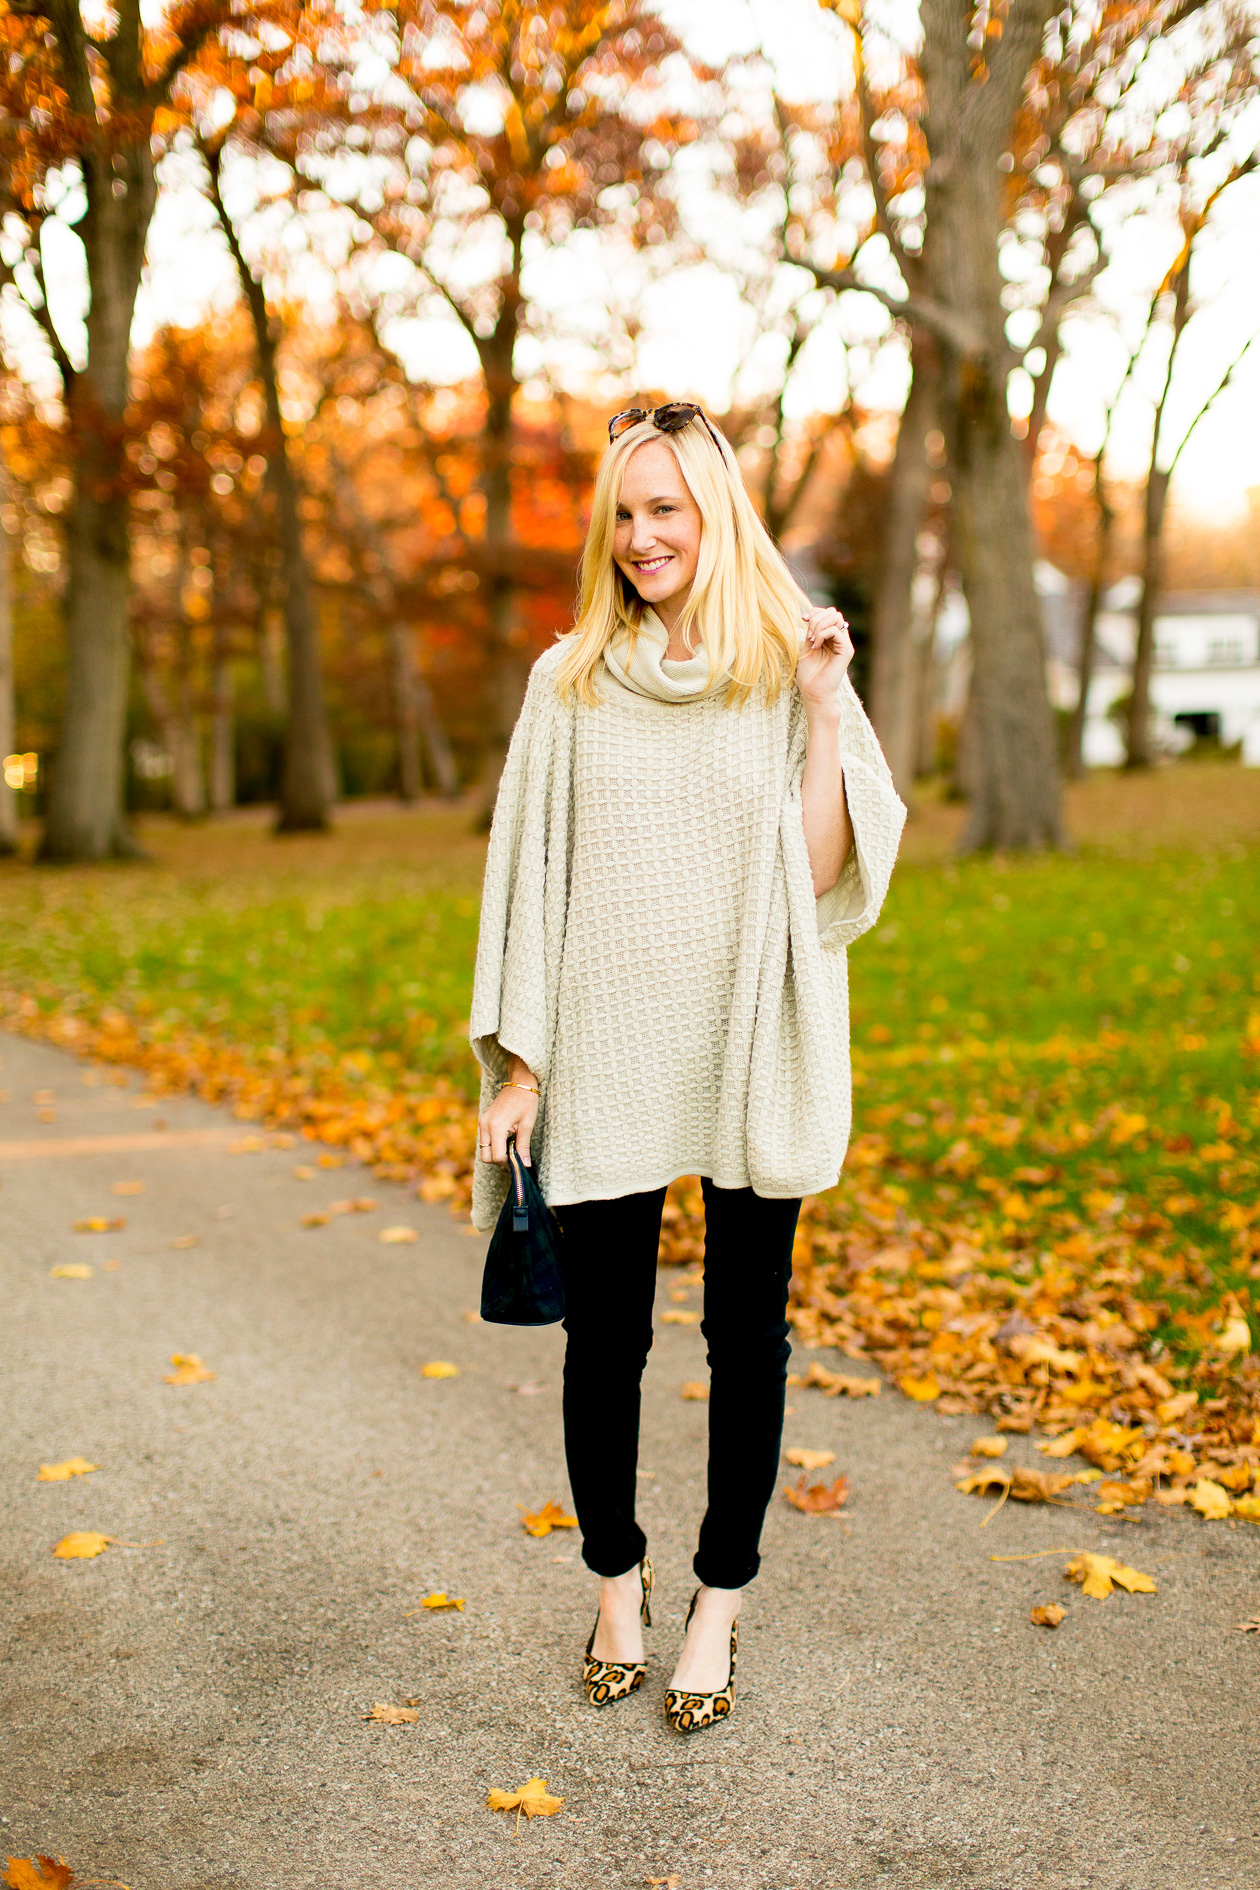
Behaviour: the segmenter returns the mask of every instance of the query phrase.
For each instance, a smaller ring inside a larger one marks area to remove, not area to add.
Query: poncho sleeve
[[[482,1069],[480,1108],[485,1109],[509,1074],[512,1056],[520,1057],[538,1077],[541,1094],[535,1146],[541,1137],[549,1065],[554,1038],[570,865],[572,775],[568,747],[574,716],[557,698],[553,675],[558,648],[535,663],[501,777],[487,855],[470,1021],[470,1042]],[[478,1228],[492,1227],[507,1190],[506,1170],[477,1161],[474,1172],[473,1219]]]
[[[817,920],[821,943],[825,951],[847,946],[875,924],[889,885],[906,812],[873,729],[847,676],[841,686],[841,720],[839,736],[847,802],[854,838],[853,848],[836,885],[817,900]]]

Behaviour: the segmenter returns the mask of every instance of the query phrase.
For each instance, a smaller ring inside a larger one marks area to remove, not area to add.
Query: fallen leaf
[[[984,1495],[996,1490],[1005,1491],[1009,1489],[1011,1482],[1011,1473],[1001,1469],[985,1469],[963,1478],[956,1482],[955,1487],[962,1493]]]
[[[188,1250],[198,1245],[198,1237],[192,1234],[175,1237],[170,1243],[173,1250]]]
[[[86,1279],[92,1277],[93,1269],[90,1265],[78,1263],[57,1265],[50,1269],[50,1277],[57,1279]]]
[[[1233,1512],[1235,1516],[1251,1523],[1260,1524],[1260,1493],[1239,1496],[1233,1502]]]
[[[1075,1479],[1070,1473],[1051,1473],[1018,1467],[1013,1468],[1010,1495],[1015,1500],[1030,1502],[1048,1502],[1074,1483]]]
[[[1200,1478],[1189,1491],[1186,1499],[1187,1503],[1202,1515],[1205,1519],[1218,1520],[1229,1517],[1233,1506],[1228,1494],[1219,1483],[1207,1478]]]
[[[384,1244],[406,1244],[416,1242],[419,1237],[415,1229],[404,1225],[385,1227],[378,1232],[378,1240]]]
[[[508,1389],[518,1395],[527,1396],[542,1395],[547,1389],[546,1384],[531,1382],[509,1384]]]
[[[795,1487],[785,1487],[784,1494],[788,1502],[800,1512],[811,1515],[834,1515],[844,1506],[849,1493],[848,1477],[841,1474],[830,1488],[820,1483],[806,1488],[806,1480],[803,1474]]]
[[[480,1312],[474,1309],[466,1309],[463,1315],[465,1322],[471,1325],[482,1323]],[[473,1234],[479,1231],[472,1229]]]
[[[700,1323],[702,1315],[698,1312],[690,1310],[665,1310],[660,1315],[660,1321],[664,1324],[691,1325]]]
[[[142,1180],[133,1180],[113,1183],[110,1192],[117,1196],[138,1196],[144,1194],[146,1190],[146,1183]]]
[[[851,1375],[829,1370],[817,1362],[812,1362],[804,1375],[789,1375],[787,1383],[792,1386],[820,1388],[828,1396],[847,1395],[851,1397],[860,1397],[866,1395],[879,1395],[883,1382],[879,1377]]]
[[[1035,1606],[1030,1612],[1030,1623],[1036,1626],[1056,1629],[1066,1616],[1066,1610],[1058,1604],[1051,1603]]]
[[[970,1448],[970,1455],[986,1458],[995,1459],[1002,1457],[1008,1449],[1008,1440],[999,1436],[982,1436],[975,1439]]]
[[[111,1218],[96,1216],[79,1219],[74,1224],[74,1231],[82,1233],[103,1233],[122,1230],[126,1225],[126,1217],[117,1217]]]
[[[1106,1599],[1111,1593],[1116,1584],[1129,1592],[1156,1593],[1156,1585],[1151,1578],[1107,1556],[1083,1551],[1075,1557],[1064,1570],[1065,1577],[1081,1585],[1085,1594],[1097,1599]]]
[[[309,1228],[320,1227],[328,1225],[331,1217],[329,1213],[324,1211],[312,1211],[300,1216],[300,1225]]]
[[[316,1169],[308,1164],[299,1164],[293,1168],[292,1173],[294,1178],[304,1181],[316,1178]]]
[[[1150,1484],[1144,1479],[1138,1480],[1106,1480],[1100,1481],[1096,1492],[1102,1503],[1112,1507],[1112,1513],[1117,1513],[1127,1506],[1138,1506],[1146,1502],[1150,1494]]]
[[[516,1811],[519,1818],[522,1814],[528,1819],[538,1816],[550,1816],[558,1812],[564,1801],[548,1793],[545,1779],[534,1777],[515,1792],[506,1792],[492,1787],[487,1796],[487,1807],[493,1810]]]
[[[5,1884],[12,1890],[66,1890],[73,1882],[73,1870],[61,1859],[39,1854],[38,1859],[8,1858]]]
[[[1246,1633],[1260,1633],[1260,1613],[1242,1623],[1236,1624],[1237,1630]]]
[[[244,1154],[260,1152],[266,1147],[263,1137],[251,1136],[240,1139],[229,1145],[229,1154]]]
[[[897,1381],[900,1390],[909,1398],[917,1402],[931,1402],[941,1395],[941,1386],[934,1372],[929,1372],[921,1376],[906,1374],[900,1377]]]
[[[423,1599],[421,1605],[423,1609],[431,1611],[453,1610],[464,1611],[464,1598],[449,1597],[442,1591],[436,1591]]]
[[[365,1720],[393,1725],[410,1724],[419,1721],[419,1712],[413,1708],[382,1703],[376,1703],[370,1712],[360,1716]]]
[[[655,1877],[644,1880],[648,1886],[659,1887],[663,1890],[679,1890],[681,1879],[675,1872],[665,1877]]]
[[[173,1372],[164,1375],[164,1382],[174,1385],[188,1385],[217,1379],[217,1373],[208,1369],[196,1354],[171,1354],[171,1364],[176,1368]]]
[[[100,1467],[80,1457],[75,1457],[56,1464],[41,1466],[36,1480],[43,1482],[60,1482],[95,1472]]]
[[[791,1447],[783,1452],[785,1460],[789,1463],[804,1470],[814,1470],[823,1468],[835,1461],[835,1452],[816,1450],[803,1447]]]
[[[1241,1315],[1229,1319],[1215,1341],[1215,1349],[1225,1357],[1232,1357],[1247,1353],[1250,1349],[1251,1341],[1249,1325],[1247,1319]]]
[[[681,1398],[685,1401],[707,1402],[710,1397],[710,1387],[707,1381],[685,1381],[681,1388]]]
[[[59,1559],[92,1559],[105,1551],[115,1539],[96,1532],[75,1532],[65,1536],[53,1547],[52,1554]]]
[[[420,1367],[421,1375],[430,1379],[448,1379],[460,1375],[460,1368],[449,1361],[438,1360],[429,1362]]]
[[[540,1539],[548,1535],[553,1528],[577,1527],[578,1517],[566,1514],[557,1504],[549,1500],[536,1514],[525,1510],[523,1505],[517,1505],[523,1512],[522,1518],[523,1526],[531,1536]]]
[[[1102,1471],[1092,1467],[1075,1474],[1074,1482],[1081,1485],[1088,1485],[1098,1481],[1102,1478]]]
[[[340,1155],[324,1153],[318,1157],[318,1167],[325,1169],[335,1169],[344,1165],[345,1158]]]
[[[103,1270],[113,1272],[121,1270],[122,1264],[120,1260],[111,1260],[103,1263]]]

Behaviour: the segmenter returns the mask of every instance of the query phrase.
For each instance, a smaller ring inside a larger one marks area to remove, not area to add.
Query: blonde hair
[[[731,446],[697,418],[677,432],[663,433],[648,418],[632,426],[608,447],[597,471],[590,522],[581,561],[579,607],[556,678],[561,698],[597,704],[596,674],[605,649],[622,632],[636,638],[645,607],[613,559],[616,515],[625,468],[636,448],[650,441],[663,444],[672,452],[700,512],[703,526],[696,575],[676,628],[694,646],[693,631],[698,631],[711,662],[710,693],[726,689],[731,706],[743,704],[760,684],[772,702],[795,673],[804,596],[750,500]]]

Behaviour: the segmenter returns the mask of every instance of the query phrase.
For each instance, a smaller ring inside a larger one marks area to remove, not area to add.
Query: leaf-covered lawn
[[[1178,1451],[1235,1479],[1260,1452],[1254,1301],[1260,1276],[1260,984],[1253,943],[1260,934],[1260,782],[1238,769],[1186,768],[1134,783],[1101,778],[1077,792],[1072,818],[1088,844],[1069,857],[951,862],[946,847],[952,812],[930,805],[914,825],[879,928],[851,952],[856,1135],[839,1189],[807,1207],[797,1251],[796,1325],[802,1339],[873,1357],[914,1397],[1065,1435],[1101,1419],[1129,1437],[1092,1442],[1090,1461],[1165,1496],[1189,1488]],[[331,839],[278,840],[249,816],[190,830],[158,822],[145,831],[154,863],[50,873],[12,864],[1,869],[0,1000],[11,1021],[104,1057],[143,1065],[156,1086],[189,1086],[234,1101],[240,1114],[309,1129],[458,1207],[467,1199],[474,1077],[465,1037],[482,849],[461,810],[349,815]],[[696,1258],[698,1189],[681,1184],[667,1209],[665,1258]]]

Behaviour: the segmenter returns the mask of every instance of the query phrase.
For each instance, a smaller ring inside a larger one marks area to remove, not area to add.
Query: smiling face
[[[653,608],[670,630],[686,603],[696,573],[702,534],[702,517],[673,453],[663,442],[647,441],[633,452],[625,468],[616,516],[613,555],[618,567],[645,604]]]

